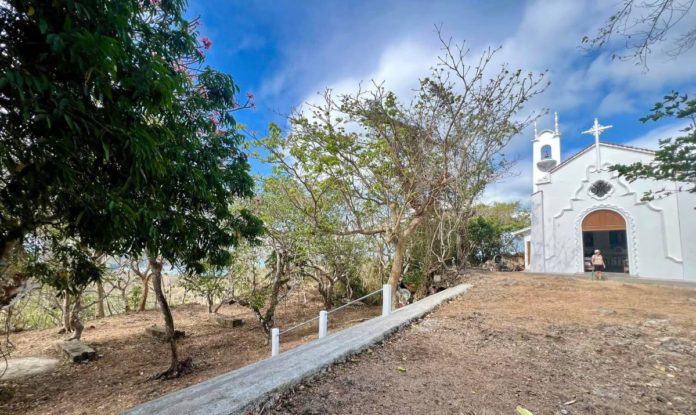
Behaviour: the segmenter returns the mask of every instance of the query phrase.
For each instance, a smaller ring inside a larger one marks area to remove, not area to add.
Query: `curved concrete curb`
[[[176,414],[203,415],[223,415],[238,414],[252,411],[269,399],[316,374],[330,365],[344,360],[349,356],[357,353],[383,340],[398,329],[427,314],[441,304],[466,292],[472,285],[462,284],[440,292],[394,312],[388,316],[375,318],[315,341],[303,345],[272,358],[261,361],[172,393],[129,410],[124,414],[133,415]]]

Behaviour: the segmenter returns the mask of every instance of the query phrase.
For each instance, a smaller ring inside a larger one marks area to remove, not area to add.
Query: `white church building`
[[[696,194],[685,192],[675,192],[663,198],[648,202],[640,201],[645,191],[677,188],[677,183],[648,180],[637,180],[630,183],[607,168],[614,164],[628,164],[639,161],[650,162],[654,157],[654,151],[599,141],[600,134],[609,127],[602,126],[595,120],[594,126],[584,133],[594,135],[594,143],[565,160],[561,160],[561,136],[556,115],[555,130],[535,131],[533,143],[533,192],[531,198],[531,227],[518,232],[517,236],[524,238],[525,264],[528,271],[546,273],[581,273],[588,269],[589,259],[596,248],[602,250],[608,272],[624,273],[631,276],[656,279],[696,281]]]

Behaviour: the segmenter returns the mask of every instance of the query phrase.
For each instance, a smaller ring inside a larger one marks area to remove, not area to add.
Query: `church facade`
[[[593,134],[596,142],[566,160],[561,160],[561,137],[556,119],[556,130],[535,131],[533,143],[533,193],[531,197],[532,226],[517,235],[524,238],[525,267],[532,272],[553,273],[582,273],[589,269],[589,259],[596,248],[601,250],[609,272],[623,273],[637,277],[673,280],[696,280],[696,194],[685,192],[674,192],[670,195],[650,202],[640,200],[645,191],[659,189],[676,190],[677,183],[640,180],[630,183],[607,169],[614,164],[629,164],[637,161],[648,162],[654,158],[654,151],[622,145],[600,142],[599,135],[605,128],[596,121],[594,127],[584,133]]]

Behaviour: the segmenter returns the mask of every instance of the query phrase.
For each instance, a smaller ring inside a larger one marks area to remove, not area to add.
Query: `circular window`
[[[599,180],[594,182],[589,189],[589,192],[596,196],[600,198],[606,196],[612,189],[611,184],[603,180]]]

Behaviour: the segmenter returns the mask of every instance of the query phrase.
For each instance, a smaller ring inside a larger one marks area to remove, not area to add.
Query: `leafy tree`
[[[262,181],[264,192],[257,200],[256,211],[266,226],[267,244],[276,250],[291,252],[294,268],[297,273],[296,278],[303,276],[315,282],[327,310],[331,309],[336,299],[336,288],[340,283],[345,294],[350,296],[352,292],[350,281],[356,274],[363,258],[363,243],[354,235],[336,235],[317,230],[301,210],[311,203],[299,183],[286,176],[271,176]],[[323,224],[338,223],[339,213],[335,205],[326,205],[326,209],[315,213]]]
[[[267,343],[270,339],[271,330],[275,324],[276,309],[284,300],[291,291],[298,275],[298,270],[294,264],[292,253],[277,246],[260,245],[255,247],[249,246],[245,247],[240,254],[235,256],[234,268],[236,274],[233,279],[234,287],[234,293],[232,297],[232,301],[251,310],[259,322],[267,337]],[[264,258],[264,267],[259,264],[259,258]]]
[[[309,218],[319,231],[336,235],[383,235],[390,245],[393,255],[389,280],[395,287],[401,277],[408,240],[437,208],[446,209],[447,196],[454,189],[463,189],[472,198],[506,171],[510,164],[500,154],[511,138],[531,122],[534,116],[519,116],[528,99],[544,89],[543,77],[512,70],[503,65],[497,72],[488,66],[497,50],[486,50],[476,66],[468,65],[466,49],[443,42],[446,51],[430,77],[422,80],[413,104],[402,104],[395,95],[377,83],[372,90],[336,97],[330,91],[324,92],[322,104],[307,105],[305,113],[298,113],[290,119],[293,128],[286,139],[276,127],[262,143],[271,155],[268,160],[277,165],[277,171],[297,181],[305,195],[288,194],[288,200]],[[319,214],[338,203],[341,221],[327,223]]]
[[[665,188],[649,191],[644,194],[643,200],[649,200],[670,195],[674,192],[686,191],[696,193],[696,99],[691,99],[674,91],[671,95],[665,96],[663,101],[656,104],[651,114],[641,119],[642,122],[653,121],[658,121],[664,118],[673,117],[679,120],[688,120],[688,125],[681,131],[685,134],[679,137],[660,140],[660,148],[656,152],[654,160],[648,163],[637,162],[629,165],[614,165],[609,169],[617,172],[631,182],[640,179],[664,180],[676,182],[676,188]]]
[[[137,257],[130,261],[130,269],[141,281],[140,296],[137,309],[138,312],[143,312],[146,308],[149,291],[150,282],[152,275],[152,269],[148,261],[143,261],[141,257]]]
[[[496,202],[490,205],[481,204],[476,207],[476,217],[468,223],[466,230],[466,237],[468,245],[469,258],[472,263],[479,264],[483,263],[497,255],[514,254],[514,239],[511,235],[511,232],[531,225],[531,219],[529,210],[521,207],[519,202]]]
[[[197,27],[183,17],[185,0],[149,0],[141,1],[77,0],[62,2],[11,0],[0,5],[0,65],[0,109],[5,113],[0,122],[0,261],[12,246],[23,243],[26,235],[46,225],[60,230],[60,240],[101,252],[138,257],[145,252],[152,271],[152,283],[169,336],[172,355],[170,367],[161,377],[177,376],[183,368],[177,356],[172,315],[162,291],[162,267],[165,262],[198,271],[204,262],[222,266],[231,260],[231,250],[241,239],[252,239],[262,231],[261,222],[246,211],[231,210],[233,198],[253,195],[253,185],[245,155],[238,149],[242,140],[231,112],[249,105],[250,99],[237,101],[238,88],[230,76],[203,66],[204,50],[211,46],[207,38],[198,38]],[[57,278],[52,282],[73,290],[86,278],[96,282],[101,276],[75,269],[68,279]],[[80,248],[65,252],[64,263],[71,264],[82,259]]]
[[[174,69],[180,56],[195,54],[196,40],[181,12],[184,2],[175,0],[141,2],[136,0],[115,2],[104,0],[57,2],[11,0],[0,4],[0,67],[0,108],[3,114],[0,118],[0,261],[11,245],[22,241],[26,234],[45,224],[63,223],[67,234],[90,246],[108,246],[123,223],[134,223],[139,208],[125,196],[127,190],[139,189],[151,182],[167,161],[161,153],[173,131],[155,121],[162,111],[170,110],[184,84],[185,76]]]
[[[469,253],[470,261],[475,264],[481,264],[497,255],[501,253],[504,247],[503,232],[500,225],[493,220],[480,216],[469,222],[467,230],[468,241],[470,245]]]
[[[185,273],[179,278],[179,283],[184,289],[204,298],[208,308],[208,313],[216,313],[222,305],[228,291],[230,284],[230,271],[226,268],[219,268],[206,266],[203,272],[194,273],[190,272]]]
[[[83,327],[79,314],[91,305],[82,305],[82,296],[88,285],[102,277],[103,269],[99,264],[101,255],[89,252],[80,242],[74,239],[65,239],[63,230],[45,226],[40,233],[35,233],[27,241],[28,260],[25,271],[41,282],[55,289],[62,300],[63,325],[61,332],[68,334],[72,333],[71,339],[80,339]]]

